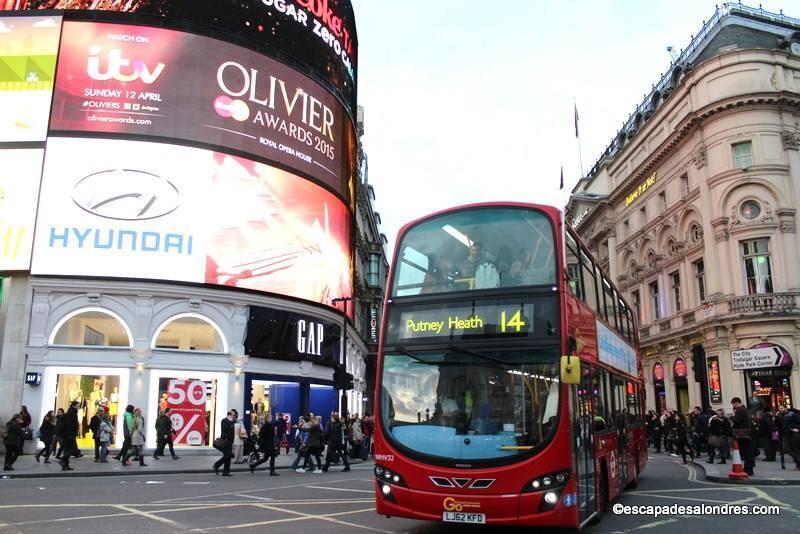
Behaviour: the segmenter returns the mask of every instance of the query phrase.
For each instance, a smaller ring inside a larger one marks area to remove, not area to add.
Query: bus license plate
[[[451,512],[443,512],[443,522],[474,523],[483,524],[486,522],[484,513]]]

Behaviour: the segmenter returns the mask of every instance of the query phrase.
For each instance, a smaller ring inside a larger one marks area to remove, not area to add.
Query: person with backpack
[[[16,414],[6,423],[6,432],[3,441],[6,449],[4,465],[4,471],[9,471],[14,470],[13,465],[22,452],[22,448],[24,443],[24,437],[25,433],[23,425],[23,418],[21,414]]]

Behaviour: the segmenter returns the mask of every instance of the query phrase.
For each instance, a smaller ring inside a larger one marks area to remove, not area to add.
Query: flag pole
[[[578,125],[579,119],[577,108],[577,103],[575,98],[574,101],[574,113],[575,133],[577,145],[578,158],[579,162],[580,176],[582,179],[584,176],[584,170],[582,162],[581,146],[580,142],[579,129]]]

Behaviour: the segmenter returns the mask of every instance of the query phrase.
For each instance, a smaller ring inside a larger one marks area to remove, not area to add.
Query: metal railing
[[[755,313],[788,313],[800,311],[800,306],[798,306],[798,293],[773,293],[771,294],[762,294],[750,295],[728,299],[728,314]]]

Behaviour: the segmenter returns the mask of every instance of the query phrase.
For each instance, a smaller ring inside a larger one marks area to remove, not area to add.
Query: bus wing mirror
[[[579,384],[581,379],[580,360],[577,356],[571,355],[561,356],[560,375],[561,382],[567,384]]]

